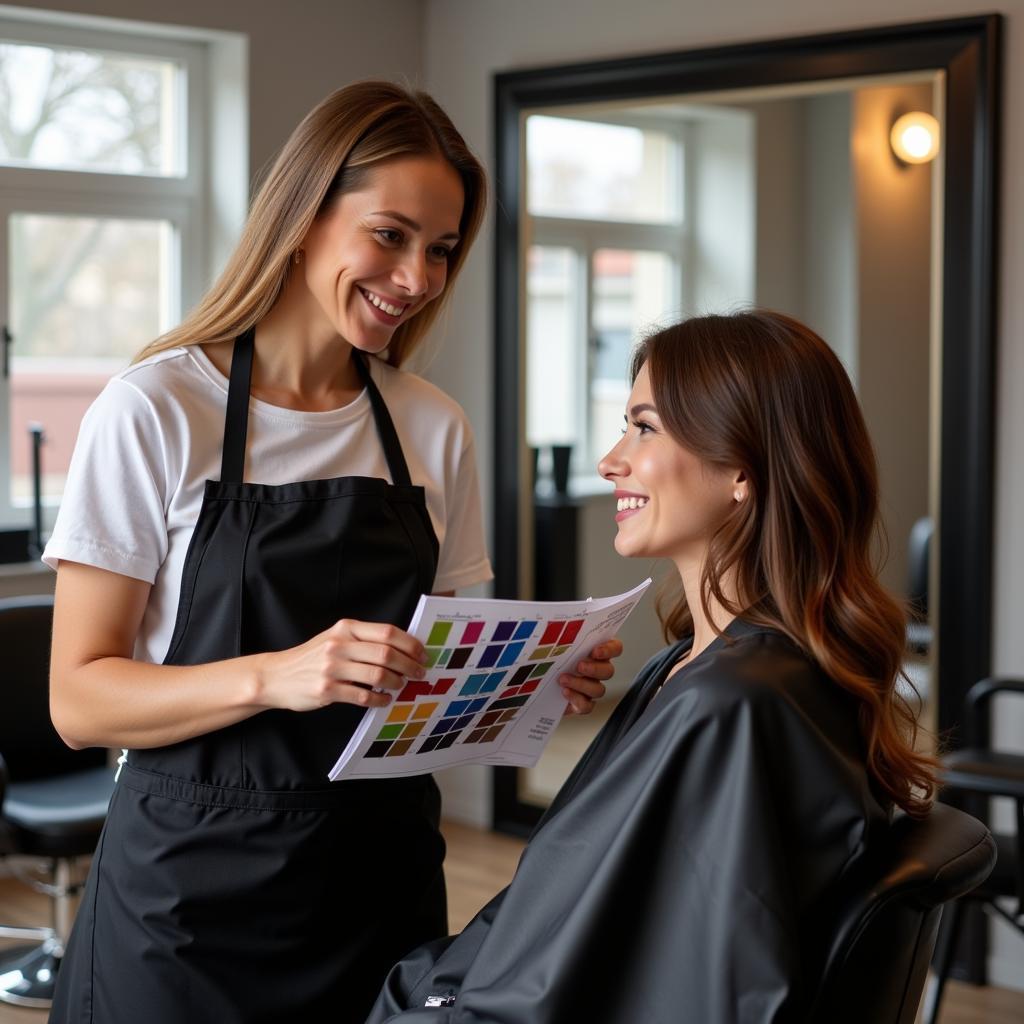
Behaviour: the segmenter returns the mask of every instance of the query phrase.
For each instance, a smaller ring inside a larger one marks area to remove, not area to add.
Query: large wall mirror
[[[919,614],[908,623],[908,671],[927,700],[929,723],[943,734],[955,729],[964,692],[989,669],[990,627],[998,16],[990,16],[501,74],[495,80],[497,159],[495,465],[496,596],[558,599],[623,591],[660,567],[620,560],[612,549],[614,501],[596,472],[597,460],[619,435],[629,352],[638,333],[684,315],[754,304],[781,309],[807,321],[835,347],[855,383],[877,448],[888,546],[882,575],[892,590],[918,601]],[[638,668],[661,642],[652,599],[626,624],[627,647],[610,700],[593,717],[566,720],[537,768],[495,770],[496,826],[523,830],[534,822]],[[894,121],[910,111],[928,114],[938,126],[938,157],[927,163],[895,155],[890,138]]]

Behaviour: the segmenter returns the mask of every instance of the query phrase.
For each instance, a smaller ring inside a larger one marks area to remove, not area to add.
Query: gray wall
[[[853,96],[852,145],[858,250],[857,373],[858,393],[876,446],[883,516],[889,539],[889,555],[882,576],[889,588],[902,592],[907,578],[906,542],[914,522],[929,511],[929,439],[931,219],[932,215],[932,165],[899,167],[888,153],[858,141],[883,137],[898,112],[931,109],[931,85],[862,89]]]
[[[805,126],[802,149],[803,186],[806,206],[800,224],[803,243],[803,318],[835,347],[856,384],[858,378],[858,334],[859,282],[857,269],[858,199],[854,189],[850,139],[852,96],[848,92],[807,98],[803,103]]]

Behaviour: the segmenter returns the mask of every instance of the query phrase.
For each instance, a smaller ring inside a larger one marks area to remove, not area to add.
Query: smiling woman
[[[685,564],[704,549],[733,501],[739,503],[746,498],[746,480],[741,471],[708,465],[676,441],[666,429],[653,401],[649,371],[645,364],[638,373],[632,391],[626,429],[621,440],[601,461],[598,471],[616,487],[618,533],[615,540],[616,551],[626,557],[670,558],[683,573]]]
[[[471,429],[460,407],[430,384],[401,369],[446,298],[481,221],[485,187],[482,169],[446,116],[429,97],[380,81],[339,89],[310,113],[291,136],[256,197],[244,234],[224,273],[186,322],[150,345],[131,368],[112,379],[83,421],[58,522],[43,557],[58,570],[51,685],[52,719],[69,746],[126,747],[117,788],[64,963],[50,1020],[176,1024],[199,1017],[221,1021],[362,1019],[387,968],[406,948],[446,931],[438,789],[429,776],[329,785],[326,774],[367,707],[387,705],[394,690],[423,671],[423,646],[404,630],[422,593],[447,592],[488,580]],[[585,711],[610,672],[606,661],[570,684],[572,706]],[[380,890],[375,881],[400,873],[408,889]]]
[[[676,564],[684,594],[662,620],[668,637],[693,636],[685,661],[694,659],[738,616],[778,631],[798,644],[836,684],[859,701],[867,764],[873,783],[889,801],[915,814],[927,809],[935,789],[934,758],[915,752],[917,716],[895,684],[903,677],[904,612],[880,583],[870,552],[878,528],[878,475],[873,446],[850,381],[835,352],[809,328],[784,314],[757,310],[728,316],[696,317],[652,335],[639,345],[632,362],[631,423],[623,439],[601,463],[602,474],[619,485],[635,479],[652,494],[645,511],[626,512],[615,545],[626,556],[667,557]]]
[[[45,558],[58,569],[52,672],[53,721],[70,746],[127,746],[126,760],[62,970],[51,1020],[184,1021],[195,998],[225,1021],[322,1015],[327,1005],[365,1006],[383,970],[411,941],[444,932],[444,905],[437,789],[428,779],[329,790],[325,774],[366,706],[386,704],[394,687],[420,671],[422,647],[403,631],[420,594],[480,582],[490,575],[481,529],[472,437],[461,409],[429,384],[397,369],[421,338],[475,235],[483,206],[484,172],[433,100],[385,83],[365,83],[335,92],[300,123],[258,193],[241,242],[222,277],[184,323],[149,346],[134,365],[111,381],[83,421],[64,500]],[[382,907],[336,873],[341,858],[382,871],[395,851],[414,852],[420,901],[397,927],[380,928]],[[105,963],[125,977],[112,984]],[[129,886],[130,902],[110,897]]]
[[[395,342],[396,333],[443,296],[458,241],[466,188],[450,162],[435,154],[389,159],[361,176],[353,189],[329,198],[292,256],[292,266],[276,302],[259,324],[256,345],[262,357],[253,369],[252,394],[286,408],[320,411],[336,408],[353,399],[363,384],[354,362],[336,374],[316,354],[329,352],[338,336],[360,351],[379,356]],[[204,345],[204,352],[226,377],[231,363],[234,339]],[[308,332],[314,356],[298,364],[292,356],[297,323]]]
[[[663,622],[671,643],[651,658],[558,794],[530,840],[511,884],[482,909],[459,936],[413,950],[392,971],[367,1024],[445,1024],[455,1019],[530,1024],[583,1020],[614,1024],[676,1020],[739,1024],[819,1020],[813,1001],[835,926],[834,899],[887,836],[894,809],[926,815],[935,793],[934,761],[914,751],[915,722],[896,686],[903,644],[903,615],[871,570],[870,543],[878,512],[877,476],[867,431],[849,380],[831,348],[807,327],[781,314],[756,311],[687,320],[647,338],[635,357],[626,433],[600,465],[619,493],[617,551],[629,557],[665,557],[675,562],[684,594]],[[608,935],[628,935],[609,955]],[[594,964],[612,964],[595,981]]]
[[[459,239],[459,227],[465,192],[458,174],[445,160],[437,157],[415,157],[387,162],[369,176],[363,188],[341,195],[330,211],[318,217],[295,256],[304,266],[304,294],[318,304],[331,328],[362,350],[377,353],[386,348],[397,325],[421,311],[444,291],[451,254]]]

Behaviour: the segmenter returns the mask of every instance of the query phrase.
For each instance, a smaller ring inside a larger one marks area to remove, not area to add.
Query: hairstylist
[[[332,93],[299,124],[258,192],[241,241],[221,278],[187,319],[108,384],[83,421],[61,512],[44,558],[58,569],[51,685],[53,722],[69,745],[128,748],[59,980],[52,1024],[235,1024],[362,1021],[389,966],[413,946],[446,932],[438,789],[430,777],[328,784],[325,775],[364,711],[421,671],[423,648],[403,630],[421,593],[452,591],[488,579],[471,432],[460,407],[431,385],[399,369],[434,319],[482,221],[484,172],[442,110],[427,95],[368,81]],[[567,700],[586,711],[611,671],[607,661],[588,662],[587,678],[567,677]]]

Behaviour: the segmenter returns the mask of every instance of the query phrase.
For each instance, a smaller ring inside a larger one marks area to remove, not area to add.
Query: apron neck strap
[[[243,479],[253,356],[255,327],[244,332],[234,343],[230,372],[222,458],[221,481],[241,483]]]
[[[393,484],[397,486],[411,486],[411,479],[404,453],[391,417],[383,398],[372,377],[368,363],[368,357],[363,353],[353,349],[352,356],[367,391],[377,428],[382,444]]]
[[[251,327],[236,339],[233,350],[230,372],[222,457],[221,482],[243,482],[255,329]],[[353,349],[352,356],[369,398],[375,422],[382,444],[393,484],[399,486],[411,486],[411,479],[405,457],[392,420],[379,390],[373,380],[364,355]]]

